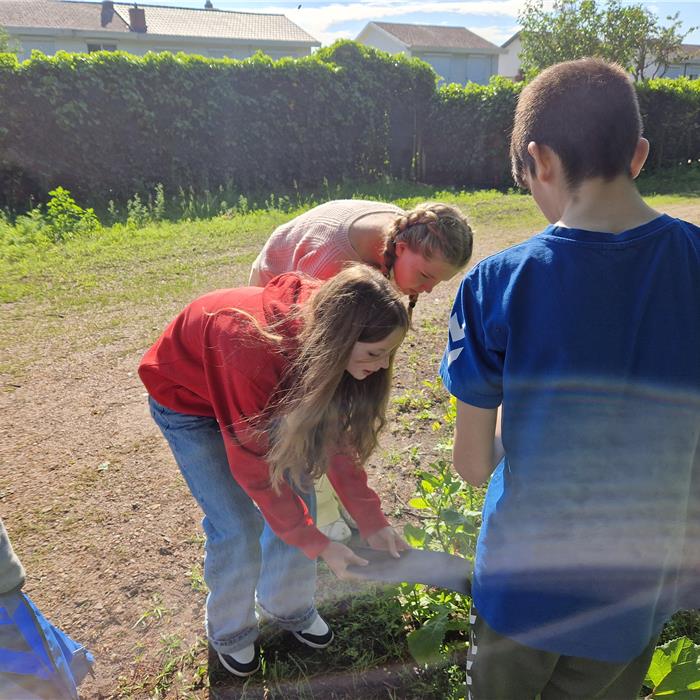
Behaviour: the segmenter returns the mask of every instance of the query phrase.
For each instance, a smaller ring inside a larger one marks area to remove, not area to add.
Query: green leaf
[[[409,500],[409,506],[418,510],[423,510],[429,508],[429,505],[425,499],[421,497],[415,497]]]
[[[675,664],[671,670],[654,689],[654,697],[658,697],[673,696],[674,700],[679,700],[682,698],[700,698],[700,668],[695,660]]]
[[[685,696],[700,698],[700,648],[687,637],[681,637],[670,641],[655,650],[644,684],[654,689],[654,697],[674,695],[674,699],[681,697],[677,694],[682,691]],[[695,695],[687,695],[688,691]]]
[[[644,683],[646,685],[653,688],[659,685],[666,676],[671,670],[672,665],[670,659],[662,649],[656,648],[654,652]]]
[[[414,659],[420,664],[427,664],[440,657],[440,650],[444,639],[446,628],[446,615],[443,614],[431,619],[420,628],[410,633],[407,638],[409,649]]]
[[[688,637],[680,637],[666,643],[661,647],[669,657],[673,664],[682,663],[689,661],[697,661],[698,657],[699,649]]]
[[[425,543],[427,535],[426,531],[411,524],[404,525],[404,535],[409,545],[415,548],[421,548]]]
[[[421,488],[427,493],[433,493],[435,489],[435,488],[431,482],[425,479],[421,481]]]

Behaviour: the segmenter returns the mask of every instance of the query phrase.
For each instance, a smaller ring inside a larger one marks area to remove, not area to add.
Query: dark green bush
[[[700,80],[691,80],[685,77],[677,79],[654,79],[638,85],[637,91],[644,123],[645,136],[649,139],[651,146],[648,166],[650,170],[673,166],[700,158]]]
[[[77,198],[103,210],[111,200],[122,205],[137,192],[146,198],[160,183],[165,193],[213,191],[219,187],[246,196],[252,193],[277,192],[389,175],[447,186],[509,187],[508,139],[519,86],[497,77],[488,85],[446,86],[436,89],[436,75],[427,64],[344,41],[304,58],[275,61],[261,54],[242,61],[165,53],[138,57],[124,53],[35,55],[21,64],[14,55],[0,53],[0,206],[24,211],[62,185]],[[652,152],[648,170],[700,157],[700,81],[655,80],[638,87]]]
[[[500,77],[496,77],[486,86],[471,83],[464,86],[455,84],[439,87],[433,99],[427,125],[423,135],[423,178],[432,184],[455,186],[488,187],[499,188],[513,186],[513,181],[510,175],[509,142],[514,112],[521,85]]]

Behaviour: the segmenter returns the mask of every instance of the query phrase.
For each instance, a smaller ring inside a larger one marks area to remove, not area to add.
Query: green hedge
[[[691,80],[687,78],[655,79],[638,85],[637,90],[644,123],[645,136],[649,139],[651,147],[647,168],[652,170],[675,165],[700,158],[700,80]]]
[[[26,208],[31,198],[45,200],[47,192],[59,186],[69,188],[79,200],[103,207],[110,199],[123,202],[135,193],[151,191],[160,182],[167,192],[212,190],[222,184],[243,193],[281,190],[390,175],[447,186],[511,186],[507,153],[513,111],[520,86],[496,77],[488,86],[436,86],[436,76],[427,64],[344,41],[304,58],[275,61],[262,55],[241,61],[162,53],[138,57],[123,53],[35,55],[21,64],[13,55],[0,54],[0,207]],[[655,80],[639,86],[640,101],[652,147],[650,169],[700,157],[700,80]]]
[[[500,77],[494,77],[488,85],[484,86],[471,83],[464,86],[453,84],[440,87],[433,99],[428,120],[428,128],[424,131],[422,143],[423,148],[422,177],[426,182],[446,186],[491,187],[499,188],[513,186],[513,181],[510,172],[509,141],[514,111],[521,85]]]
[[[419,61],[394,57],[345,41],[311,57],[275,61],[262,55],[241,61],[162,53],[138,57],[124,53],[71,54],[60,52],[53,58],[36,53],[20,65],[12,55],[0,56],[0,184],[7,204],[19,204],[29,193],[40,198],[56,186],[68,187],[78,198],[97,203],[123,199],[162,183],[167,191],[210,188],[232,182],[242,192],[318,184],[324,180],[337,181],[411,169],[414,125],[420,122],[434,91],[435,75],[430,67]],[[411,131],[402,137],[397,127],[410,115]]]

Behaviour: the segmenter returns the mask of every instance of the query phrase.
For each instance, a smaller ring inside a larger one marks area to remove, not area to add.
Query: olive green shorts
[[[467,659],[467,700],[534,700],[539,696],[540,700],[634,700],[638,697],[656,645],[655,637],[639,656],[626,663],[618,664],[542,651],[521,644],[494,631],[472,608],[470,642]]]

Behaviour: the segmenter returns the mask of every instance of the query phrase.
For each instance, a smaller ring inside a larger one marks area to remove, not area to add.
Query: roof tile
[[[129,32],[129,27],[119,15],[115,12],[105,16],[106,26],[102,26],[102,8],[101,3],[60,2],[56,0],[0,0],[0,25],[8,28],[20,27],[70,29],[94,31]]]
[[[138,4],[144,9],[148,34],[186,37],[230,39],[256,41],[292,41],[320,45],[317,40],[283,15],[224,11],[214,9],[182,8],[144,4]],[[129,9],[134,3],[114,3],[114,12],[109,15],[109,21],[102,26],[102,2],[72,2],[68,0],[0,0],[0,26],[69,29],[94,31],[129,32]]]
[[[379,22],[372,23],[396,37],[410,48],[427,47],[433,48],[470,49],[499,49],[496,45],[484,39],[473,32],[463,27],[456,27],[397,23]]]

